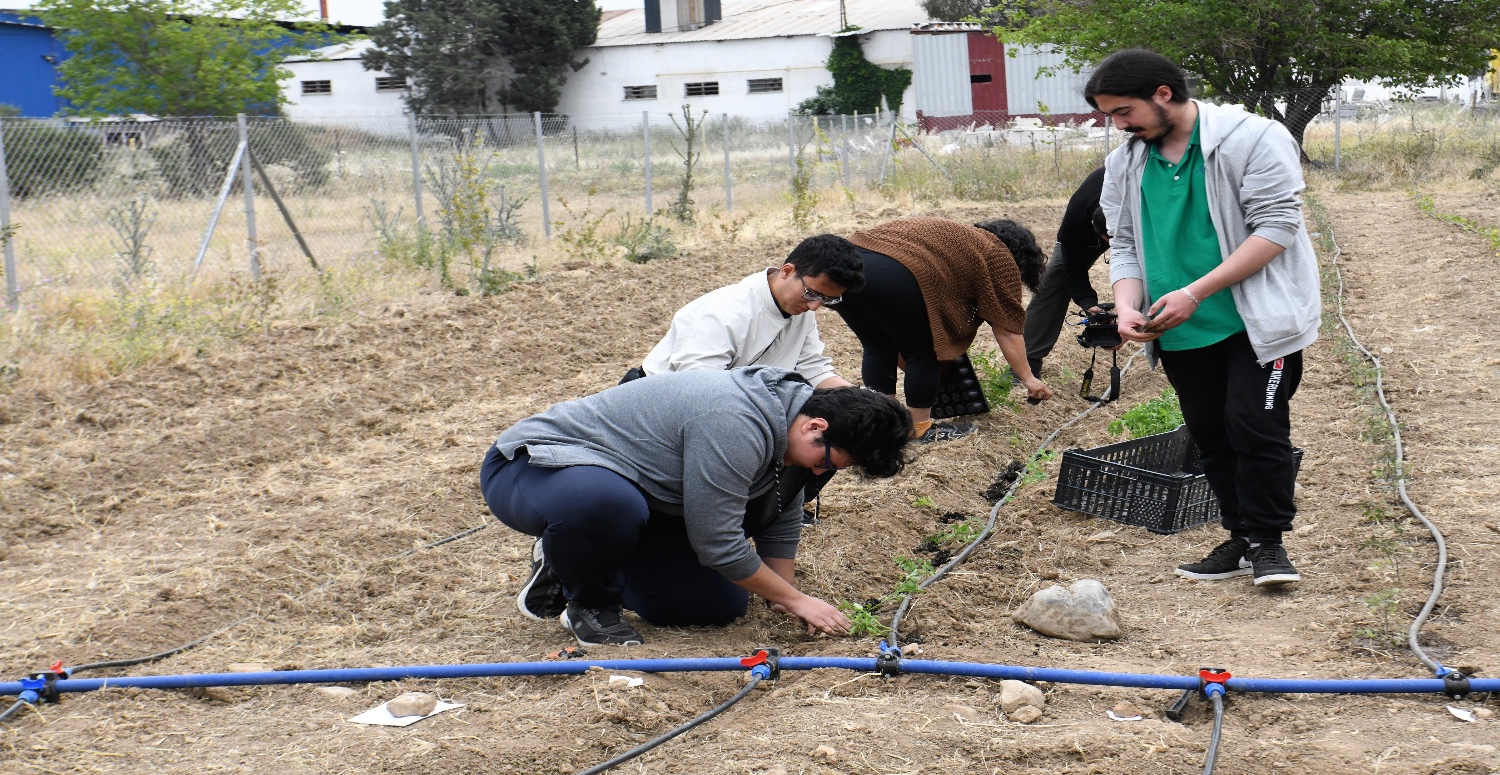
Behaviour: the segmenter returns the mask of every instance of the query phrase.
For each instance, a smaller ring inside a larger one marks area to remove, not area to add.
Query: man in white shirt
[[[844,238],[827,233],[803,239],[780,267],[756,272],[738,283],[711,291],[678,310],[665,337],[651,350],[640,369],[632,369],[621,382],[655,374],[703,369],[721,370],[753,365],[769,366],[796,371],[817,389],[852,385],[837,375],[820,339],[814,314],[821,306],[839,304],[844,293],[857,291],[864,285],[863,262],[856,247]],[[806,484],[804,502],[813,502],[828,477],[819,475]],[[808,514],[806,522],[816,522],[816,512]]]

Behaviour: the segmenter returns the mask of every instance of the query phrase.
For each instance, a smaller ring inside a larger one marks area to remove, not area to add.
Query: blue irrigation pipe
[[[56,680],[51,686],[59,693],[85,692],[108,688],[178,689],[211,687],[385,681],[412,679],[440,679],[581,674],[595,667],[607,670],[650,672],[688,672],[741,671],[746,668],[738,658],[692,658],[684,659],[636,659],[495,663],[147,676]],[[900,673],[945,675],[1174,690],[1197,690],[1202,686],[1199,676],[1161,675],[1055,669],[980,663],[900,659]],[[1230,678],[1226,687],[1231,691],[1277,693],[1366,693],[1370,694],[1443,693],[1450,687],[1443,679],[1318,679]],[[875,658],[782,656],[779,661],[781,670],[843,669],[878,673],[881,661]],[[1469,692],[1500,691],[1500,679],[1468,679]],[[17,696],[25,689],[20,682],[0,683],[0,696]]]

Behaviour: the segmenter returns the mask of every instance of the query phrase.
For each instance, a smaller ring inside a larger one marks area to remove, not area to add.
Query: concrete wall
[[[294,75],[282,84],[283,93],[292,101],[284,107],[285,114],[294,119],[320,119],[354,117],[401,117],[406,110],[404,102],[405,91],[376,91],[376,79],[386,73],[364,70],[359,59],[293,62],[284,64]],[[302,95],[301,84],[303,80],[331,80],[332,93],[325,95]]]
[[[679,112],[683,104],[691,104],[694,109],[753,118],[781,117],[802,101],[815,95],[816,87],[833,85],[826,64],[833,39],[817,35],[745,40],[680,42],[667,44],[589,48],[579,53],[590,61],[584,69],[570,74],[557,112],[570,114],[580,127],[604,127],[619,122],[636,122],[644,109],[665,123],[667,114]],[[867,59],[878,65],[911,67],[911,35],[906,30],[874,32],[861,38]],[[782,93],[749,94],[748,79],[783,78]],[[715,96],[685,96],[686,83],[717,80],[721,92]],[[656,100],[625,100],[625,86],[657,86]],[[903,114],[914,116],[910,88],[903,99]]]

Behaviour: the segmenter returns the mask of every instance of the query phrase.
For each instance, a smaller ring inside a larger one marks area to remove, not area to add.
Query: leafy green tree
[[[85,115],[143,113],[161,116],[223,116],[241,112],[274,113],[285,100],[278,82],[292,74],[279,63],[294,50],[327,44],[327,26],[311,21],[293,25],[304,37],[278,23],[309,16],[300,0],[42,0],[35,8],[42,21],[59,30],[70,57],[57,66],[62,84],[57,93],[70,103],[69,112]]]
[[[1262,0],[1253,3],[1205,0],[1006,0],[996,8],[1011,25],[1000,37],[1009,43],[1056,44],[1077,67],[1085,68],[1120,48],[1145,47],[1169,57],[1198,78],[1207,93],[1245,100],[1250,108],[1284,123],[1300,144],[1307,124],[1318,114],[1324,97],[1345,78],[1389,80],[1398,86],[1421,86],[1436,78],[1484,71],[1489,57],[1486,49],[1500,41],[1500,17],[1492,0]]]
[[[581,69],[588,60],[573,60],[575,50],[594,43],[602,13],[592,0],[387,0],[385,22],[370,31],[374,47],[364,56],[364,67],[406,78],[412,86],[407,99],[409,108],[418,113],[492,113],[502,106],[524,112],[555,110],[568,71]]]
[[[990,0],[921,0],[920,4],[923,10],[934,20],[946,22],[976,21],[987,24],[993,24],[998,21],[990,11],[994,3]]]

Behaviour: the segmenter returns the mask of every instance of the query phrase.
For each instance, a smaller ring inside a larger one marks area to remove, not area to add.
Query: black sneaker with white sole
[[[624,620],[620,607],[585,608],[569,602],[559,619],[562,625],[574,635],[578,643],[583,646],[606,645],[617,645],[626,646],[643,644],[643,637]]]
[[[1175,570],[1176,575],[1186,578],[1204,580],[1220,580],[1252,574],[1252,564],[1246,557],[1246,553],[1249,549],[1249,542],[1243,538],[1232,538],[1213,549],[1204,559],[1197,562],[1180,565]]]
[[[1254,584],[1258,586],[1277,585],[1299,582],[1301,577],[1291,562],[1283,545],[1264,543],[1248,549],[1247,556],[1253,568]]]
[[[530,575],[517,596],[517,608],[524,615],[535,620],[546,620],[557,616],[563,612],[567,604],[562,585],[544,555],[541,540],[539,539],[533,544]]]
[[[919,437],[914,440],[919,444],[928,444],[956,440],[972,434],[977,431],[977,424],[970,422],[949,423],[945,422],[935,422]]]

